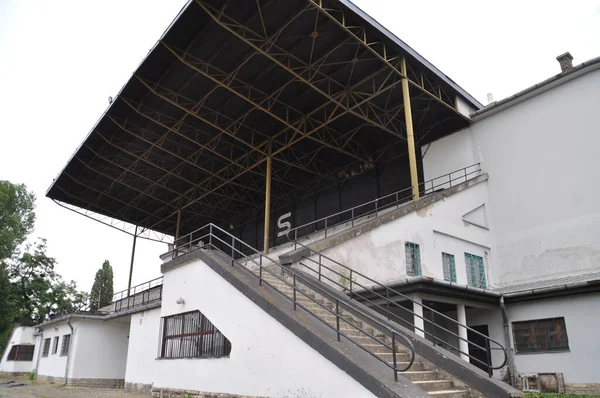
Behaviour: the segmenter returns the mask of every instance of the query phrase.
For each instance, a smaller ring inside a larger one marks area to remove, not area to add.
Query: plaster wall
[[[248,299],[200,260],[196,260],[165,273],[162,308],[132,315],[131,322],[130,343],[126,374],[126,383],[141,384],[152,384],[157,387],[254,396],[290,397],[319,396],[327,397],[334,396],[373,397],[373,394],[310,347]],[[230,341],[232,346],[230,357],[209,359],[158,359],[160,317],[199,309]],[[181,306],[175,302],[180,296],[186,301]]]
[[[84,320],[78,321],[74,324],[75,332],[75,343],[71,354],[70,373],[68,377],[78,379],[82,378],[103,379],[124,379],[128,351],[129,317],[123,317],[106,321],[96,320]]]
[[[471,127],[432,143],[423,160],[425,179],[432,178],[446,170],[481,162],[482,169],[489,174],[489,222],[495,237],[493,285],[500,286],[524,283],[544,278],[550,279],[595,271],[600,267],[600,212],[597,203],[599,174],[598,159],[600,114],[597,110],[597,100],[600,89],[600,69],[596,69],[535,96],[476,121]]]
[[[7,361],[8,355],[13,345],[25,345],[29,344],[34,345],[36,344],[36,338],[34,335],[34,327],[28,327],[18,326],[13,330],[0,363],[0,372],[17,373],[22,373],[31,372],[35,367],[35,362],[37,358],[38,350],[38,346],[35,347],[32,361]]]
[[[66,322],[54,323],[43,328],[43,335],[39,341],[39,349],[43,351],[44,339],[50,338],[50,348],[48,356],[43,356],[43,352],[39,359],[38,371],[37,372],[38,376],[49,376],[61,379],[65,377],[65,371],[67,363],[67,355],[61,356],[60,353],[60,349],[64,335],[71,334],[71,330]],[[75,332],[75,336],[71,336],[69,351],[75,350],[77,335]],[[54,339],[57,335],[59,338],[57,354],[53,354],[53,349]],[[75,329],[78,324],[75,320],[72,324]],[[72,369],[72,361],[71,363],[70,369]],[[74,355],[72,351],[70,355]]]
[[[462,221],[462,216],[486,203],[487,199],[487,183],[483,182],[435,203],[430,206],[388,222],[376,228],[331,247],[322,253],[327,256],[381,283],[388,283],[401,280],[406,277],[406,264],[405,243],[409,242],[419,244],[422,275],[443,280],[442,250],[455,255],[458,282],[466,285],[466,272],[464,265],[464,252],[485,256],[490,250],[490,234],[488,230]],[[348,284],[343,277],[329,272],[326,274],[334,281],[329,283]],[[373,285],[368,280],[354,275],[353,281],[365,286]],[[341,267],[323,258],[324,264],[341,273]],[[308,261],[302,262],[315,270],[318,266]],[[313,260],[318,260],[318,256],[314,256]]]
[[[509,320],[511,344],[514,348],[512,322],[559,317],[564,317],[569,343],[569,350],[564,352],[534,353],[513,353],[516,369],[519,374],[552,373],[563,373],[565,384],[590,383],[600,383],[600,374],[598,370],[598,357],[600,357],[600,344],[597,338],[598,330],[600,330],[600,318],[590,314],[595,314],[600,305],[600,293],[592,293],[552,299],[548,299],[507,304],[507,315]],[[501,314],[499,310],[490,310],[470,309],[467,314],[467,319],[469,326],[488,324],[491,339],[504,343]],[[493,359],[497,364],[500,360],[500,352],[492,352]],[[494,373],[499,376],[499,371]]]

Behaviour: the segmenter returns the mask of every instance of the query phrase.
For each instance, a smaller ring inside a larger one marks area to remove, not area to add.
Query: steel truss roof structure
[[[237,225],[264,212],[266,159],[272,157],[271,206],[283,206],[342,179],[354,171],[367,169],[406,154],[406,131],[401,81],[408,78],[416,143],[421,145],[469,125],[469,120],[457,110],[456,97],[478,110],[482,106],[443,74],[347,0],[192,0],[187,4],[129,80],[48,190],[47,196],[71,208],[94,213],[166,235],[185,234],[208,222]]]

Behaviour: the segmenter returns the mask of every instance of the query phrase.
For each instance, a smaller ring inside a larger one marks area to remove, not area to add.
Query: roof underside
[[[266,156],[272,153],[272,208],[284,205],[355,173],[406,154],[405,126],[401,79],[401,60],[406,58],[417,147],[468,125],[469,121],[454,109],[457,95],[477,110],[479,104],[407,46],[381,28],[348,1],[274,0],[253,2],[238,0],[206,0],[189,2],[106,111],[46,194],[56,201],[174,236],[178,212],[181,208],[181,234],[191,231],[208,222],[239,224],[263,212]]]

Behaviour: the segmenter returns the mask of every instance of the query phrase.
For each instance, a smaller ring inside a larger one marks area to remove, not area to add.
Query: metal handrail
[[[338,299],[334,294],[312,284],[310,280],[293,270],[283,266],[276,261],[224,230],[213,224],[208,224],[178,239],[181,244],[170,252],[174,257],[198,250],[207,249],[217,250],[229,258],[232,266],[237,265],[258,279],[259,285],[266,284],[292,303],[295,311],[299,307],[335,332],[339,342],[342,336],[348,341],[378,360],[394,371],[394,380],[398,381],[398,372],[403,372],[411,367],[415,358],[415,351],[412,342],[405,336],[389,325],[370,315],[365,313],[353,303]],[[386,361],[354,340],[342,330],[354,330],[391,350],[392,364]],[[360,319],[375,327],[392,339],[390,345],[344,318],[341,311],[350,311]],[[329,316],[335,317],[335,327],[309,309],[298,300],[298,294],[316,304]],[[398,368],[397,357],[398,351],[396,345],[399,337],[410,352],[410,358],[407,365],[402,369]],[[289,297],[279,288],[271,283],[263,277],[264,272],[281,282],[292,291],[293,297]],[[335,311],[329,308],[312,297],[301,289],[299,285],[325,298],[330,302],[335,304]],[[282,276],[285,273],[292,278],[292,282],[274,272],[270,267],[277,267]],[[247,267],[249,261],[258,267],[258,274]],[[241,248],[250,250],[259,256],[248,257]],[[340,321],[351,328],[345,329],[340,328]],[[222,239],[217,233],[224,235],[227,240]],[[242,260],[247,263],[242,265]]]
[[[286,235],[289,239],[294,241],[298,240],[300,230],[314,225],[316,229],[306,234],[299,237],[303,237],[320,232],[324,230],[327,238],[328,229],[337,227],[342,224],[351,223],[352,227],[361,223],[356,223],[357,218],[367,217],[375,213],[375,218],[377,218],[380,212],[386,209],[394,207],[399,208],[400,204],[409,202],[413,199],[412,188],[409,187],[390,194],[388,194],[353,207],[304,224],[291,229],[287,231]],[[456,181],[465,182],[480,175],[481,170],[480,163],[476,163],[432,179],[419,184],[419,188],[423,195],[428,195],[445,186],[451,187]],[[341,220],[343,215],[349,215],[351,216],[347,219],[332,223],[330,219],[339,217]],[[373,209],[357,214],[359,209],[370,206],[374,207]],[[388,200],[394,198],[392,202],[380,206],[380,202]],[[324,228],[318,229],[320,223],[324,223]]]
[[[502,368],[507,362],[508,358],[506,350],[503,345],[476,330],[461,324],[456,320],[401,293],[317,251],[299,242],[294,241],[294,249],[297,249],[298,245],[308,250],[311,255],[318,256],[318,261],[304,255],[301,256],[319,266],[318,271],[299,261],[300,265],[317,274],[320,281],[324,278],[349,293],[350,297],[356,296],[382,310],[389,320],[393,318],[406,323],[408,322],[390,311],[389,307],[399,308],[415,316],[432,325],[432,328],[445,331],[470,345],[488,352],[488,348],[502,350],[504,357],[501,365],[492,366],[492,359],[490,354],[488,363],[476,358],[429,332],[425,331],[425,327],[421,328],[410,323],[410,327],[420,331],[425,335],[431,336],[435,346],[437,340],[444,342],[447,346],[485,366],[488,370],[488,374],[492,377],[492,370]],[[462,337],[450,330],[400,305],[393,300],[394,296],[403,298],[428,310],[432,313],[440,316],[463,328],[484,338],[486,342],[485,348]],[[344,285],[338,283],[324,274],[323,269],[333,273],[349,281],[349,289]],[[343,274],[324,264],[323,258],[346,270],[349,274]],[[385,308],[364,296],[364,293],[372,294],[385,303]],[[356,275],[374,284],[371,286],[365,286],[353,280]],[[374,286],[384,291],[385,296],[373,289]],[[490,343],[496,344],[497,348],[492,348]],[[352,289],[357,285],[361,290]]]
[[[158,301],[162,300],[162,290],[163,276],[151,280],[122,291],[118,292],[113,295],[112,306],[114,312],[125,310]],[[152,298],[150,294],[157,290],[159,291],[157,297]],[[138,300],[141,296],[141,302]]]

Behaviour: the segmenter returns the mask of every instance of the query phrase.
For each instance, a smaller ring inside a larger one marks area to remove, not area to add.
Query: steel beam
[[[269,254],[269,241],[270,219],[270,210],[271,188],[271,173],[272,159],[269,155],[266,160],[266,167],[265,190],[265,195],[264,234],[264,246],[263,250],[265,254]]]
[[[419,200],[419,193],[418,174],[417,169],[415,147],[413,129],[411,107],[411,103],[408,78],[404,77],[402,80],[402,86],[406,129],[407,131],[407,141],[408,147],[409,163],[412,191],[413,201]],[[406,77],[406,62],[405,58],[402,58],[401,69],[402,74]]]

